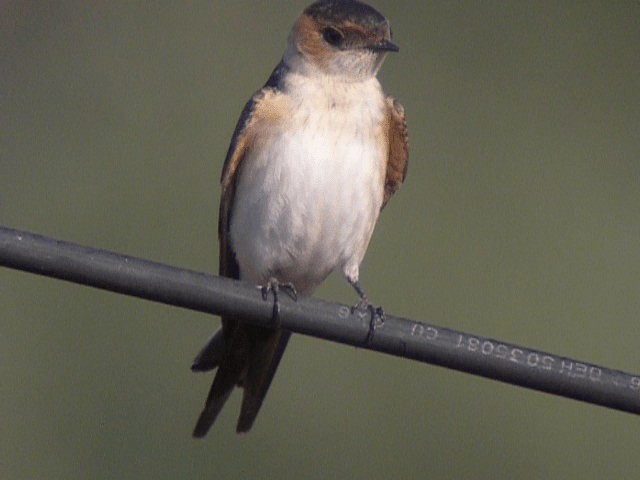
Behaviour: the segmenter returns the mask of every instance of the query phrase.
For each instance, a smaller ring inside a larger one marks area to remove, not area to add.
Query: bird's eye
[[[323,32],[323,37],[326,42],[332,46],[337,47],[341,45],[344,39],[343,35],[340,31],[336,29],[331,27],[327,27]]]

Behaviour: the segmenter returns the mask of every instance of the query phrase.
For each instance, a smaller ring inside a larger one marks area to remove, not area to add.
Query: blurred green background
[[[363,267],[362,281],[372,298],[392,313],[640,373],[640,4],[635,1],[400,1],[374,2],[390,18],[401,53],[389,57],[380,75],[383,83],[406,107],[412,138],[408,181],[383,213]],[[240,396],[236,393],[205,441],[192,441],[190,434],[209,387],[211,376],[190,374],[190,361],[218,322],[217,318],[4,269],[0,271],[0,477],[9,479],[214,478],[630,478],[637,474],[639,421],[635,417],[438,368],[299,336],[293,339],[252,433],[241,438],[234,434]],[[216,272],[218,179],[229,140],[243,103],[264,82],[283,53],[288,31],[306,2],[96,2],[0,0],[0,224],[198,270]],[[324,298],[354,304],[354,293],[336,274],[317,293]]]

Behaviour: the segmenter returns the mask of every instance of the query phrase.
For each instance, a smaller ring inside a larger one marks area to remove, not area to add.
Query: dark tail
[[[240,414],[236,429],[237,433],[244,433],[250,430],[266,395],[288,342],[291,332],[283,330],[270,331],[269,338],[259,342],[249,359],[247,374],[243,384],[244,390]]]
[[[219,366],[224,356],[224,331],[222,328],[215,332],[208,342],[201,350],[193,361],[191,368],[192,372],[205,372],[213,370]]]
[[[208,396],[206,403],[193,432],[193,437],[202,438],[207,434],[230,395],[235,385],[244,388],[243,400],[236,430],[239,433],[248,432],[253,424],[276,371],[290,337],[290,332],[278,329],[274,330],[242,324],[232,326],[234,331],[226,347]]]

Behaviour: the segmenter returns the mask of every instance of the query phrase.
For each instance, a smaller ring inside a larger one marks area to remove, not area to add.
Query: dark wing
[[[387,108],[388,127],[389,149],[384,190],[384,196],[381,210],[385,207],[387,203],[403,182],[406,176],[408,165],[409,146],[408,145],[408,132],[405,118],[404,109],[400,103],[396,101],[393,97],[387,96],[386,100]]]
[[[223,342],[220,342],[218,335],[214,336],[218,346],[196,360],[200,364],[218,368],[205,405],[192,435],[203,438],[211,427],[236,384],[244,388],[244,392],[240,415],[237,426],[237,432],[245,432],[250,429],[266,394],[290,336],[289,332],[258,327],[245,324],[239,319],[231,317],[222,317]],[[221,178],[222,192],[220,204],[218,229],[220,248],[220,258],[219,271],[222,276],[239,279],[239,268],[229,239],[230,218],[232,211],[239,170],[255,140],[254,122],[262,110],[269,110],[269,99],[278,93],[281,79],[286,67],[281,63],[274,71],[263,89],[256,93],[245,106],[235,130],[225,161]]]
[[[288,67],[281,61],[274,70],[263,88],[253,95],[244,108],[235,129],[224,163],[221,178],[222,193],[219,210],[218,232],[220,243],[220,258],[219,273],[223,276],[234,278],[239,278],[239,269],[232,251],[228,243],[229,218],[235,193],[238,170],[244,158],[254,139],[252,124],[256,110],[260,108],[260,102],[267,96],[281,90],[281,83]]]

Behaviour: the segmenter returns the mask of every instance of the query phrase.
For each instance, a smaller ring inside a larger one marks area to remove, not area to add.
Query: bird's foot
[[[382,307],[376,307],[371,304],[361,287],[358,281],[350,282],[358,294],[360,298],[359,302],[355,305],[351,307],[351,313],[368,311],[370,314],[370,320],[368,333],[365,341],[368,345],[373,339],[376,329],[384,323],[385,317],[384,311]]]
[[[376,307],[370,304],[366,298],[357,304],[351,307],[351,313],[362,312],[368,311],[370,315],[369,329],[365,341],[366,345],[372,342],[375,332],[375,330],[383,324],[385,320],[385,314],[382,307]]]
[[[274,298],[272,316],[272,322],[274,327],[277,327],[279,323],[280,306],[279,301],[279,295],[280,291],[284,291],[292,300],[297,301],[297,292],[294,285],[291,282],[281,283],[275,278],[271,277],[265,285],[256,286],[261,292],[263,300],[266,301],[270,292],[272,293]]]

